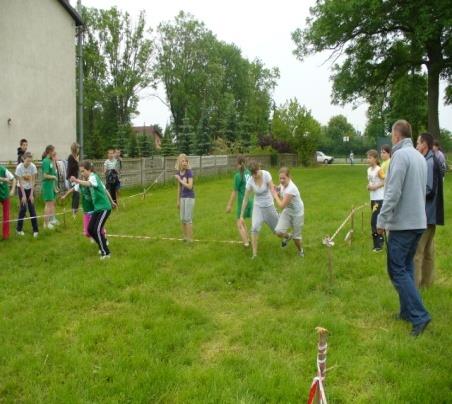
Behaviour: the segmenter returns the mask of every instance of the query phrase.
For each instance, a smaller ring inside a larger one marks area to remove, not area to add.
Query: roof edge
[[[83,26],[84,24],[82,18],[78,12],[73,8],[67,0],[58,0],[58,1],[66,10],[71,16],[75,22],[76,26]]]

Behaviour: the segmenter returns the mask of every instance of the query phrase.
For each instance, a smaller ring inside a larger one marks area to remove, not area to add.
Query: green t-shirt
[[[74,191],[79,192],[80,192],[82,203],[83,210],[85,213],[89,213],[94,211],[94,207],[93,202],[91,196],[90,188],[88,187],[77,184],[74,188]]]
[[[245,193],[246,188],[246,184],[251,175],[250,171],[246,169],[243,174],[243,176],[241,172],[237,172],[234,177],[234,183],[233,185],[234,189],[237,193],[237,200],[240,206],[242,204]],[[252,198],[249,199],[252,200]]]
[[[9,188],[8,183],[2,181],[1,183],[0,181],[0,201],[3,201],[9,198]],[[0,165],[0,177],[3,178],[8,178],[6,179],[11,180],[14,178],[10,172],[6,168],[6,167]]]
[[[53,161],[50,158],[46,157],[42,160],[42,171],[43,175],[45,174],[49,175],[56,176],[57,174]],[[43,178],[43,181],[49,182],[53,182],[56,180],[51,179],[47,179]]]
[[[99,176],[95,173],[91,173],[89,177],[89,181],[91,184],[90,191],[91,197],[94,207],[94,212],[98,212],[104,210],[111,210],[112,208],[109,198],[107,194],[107,191],[104,185]]]

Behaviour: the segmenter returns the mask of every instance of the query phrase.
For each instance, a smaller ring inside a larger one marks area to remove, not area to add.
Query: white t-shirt
[[[260,207],[268,207],[273,205],[273,198],[271,193],[269,184],[272,180],[271,174],[267,171],[260,169],[262,177],[262,183],[259,187],[255,182],[252,176],[248,179],[246,186],[246,191],[253,191],[255,195],[254,201],[254,205]]]
[[[371,185],[384,185],[384,180],[383,180],[379,177],[379,173],[381,169],[380,165],[375,167],[376,168],[369,167],[367,171],[368,179],[368,184]],[[370,191],[370,199],[371,201],[382,200],[384,199],[384,186],[383,186],[374,191]]]
[[[5,169],[5,178],[6,178],[10,181],[14,180],[15,177],[14,176],[6,167]]]
[[[113,169],[118,171],[118,160],[114,158],[113,160],[108,159],[104,162],[104,166],[105,170],[113,170]]]
[[[280,194],[283,199],[287,195],[292,195],[291,201],[284,210],[286,210],[290,215],[295,216],[300,216],[304,215],[304,205],[300,195],[300,193],[296,185],[295,185],[291,179],[289,183],[286,188],[282,187],[281,188]]]
[[[25,163],[20,163],[16,168],[15,173],[16,177],[18,177],[21,182],[24,189],[31,189],[32,185],[32,181],[36,174],[37,174],[37,170],[36,166],[32,163],[27,167],[23,164]]]

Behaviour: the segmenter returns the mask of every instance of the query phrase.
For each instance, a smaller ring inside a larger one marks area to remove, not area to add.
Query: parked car
[[[321,151],[316,151],[316,159],[317,163],[331,164],[334,160],[334,157],[326,155]]]

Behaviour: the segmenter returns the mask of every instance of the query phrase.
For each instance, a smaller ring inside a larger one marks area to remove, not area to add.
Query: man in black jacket
[[[418,288],[431,286],[433,282],[435,269],[435,256],[434,237],[436,229],[436,225],[444,225],[444,209],[443,184],[441,166],[433,151],[433,136],[428,133],[423,133],[418,137],[417,144],[417,149],[426,159],[428,171],[427,179],[426,202],[427,229],[423,234],[418,244],[414,260],[415,266],[415,283]]]

